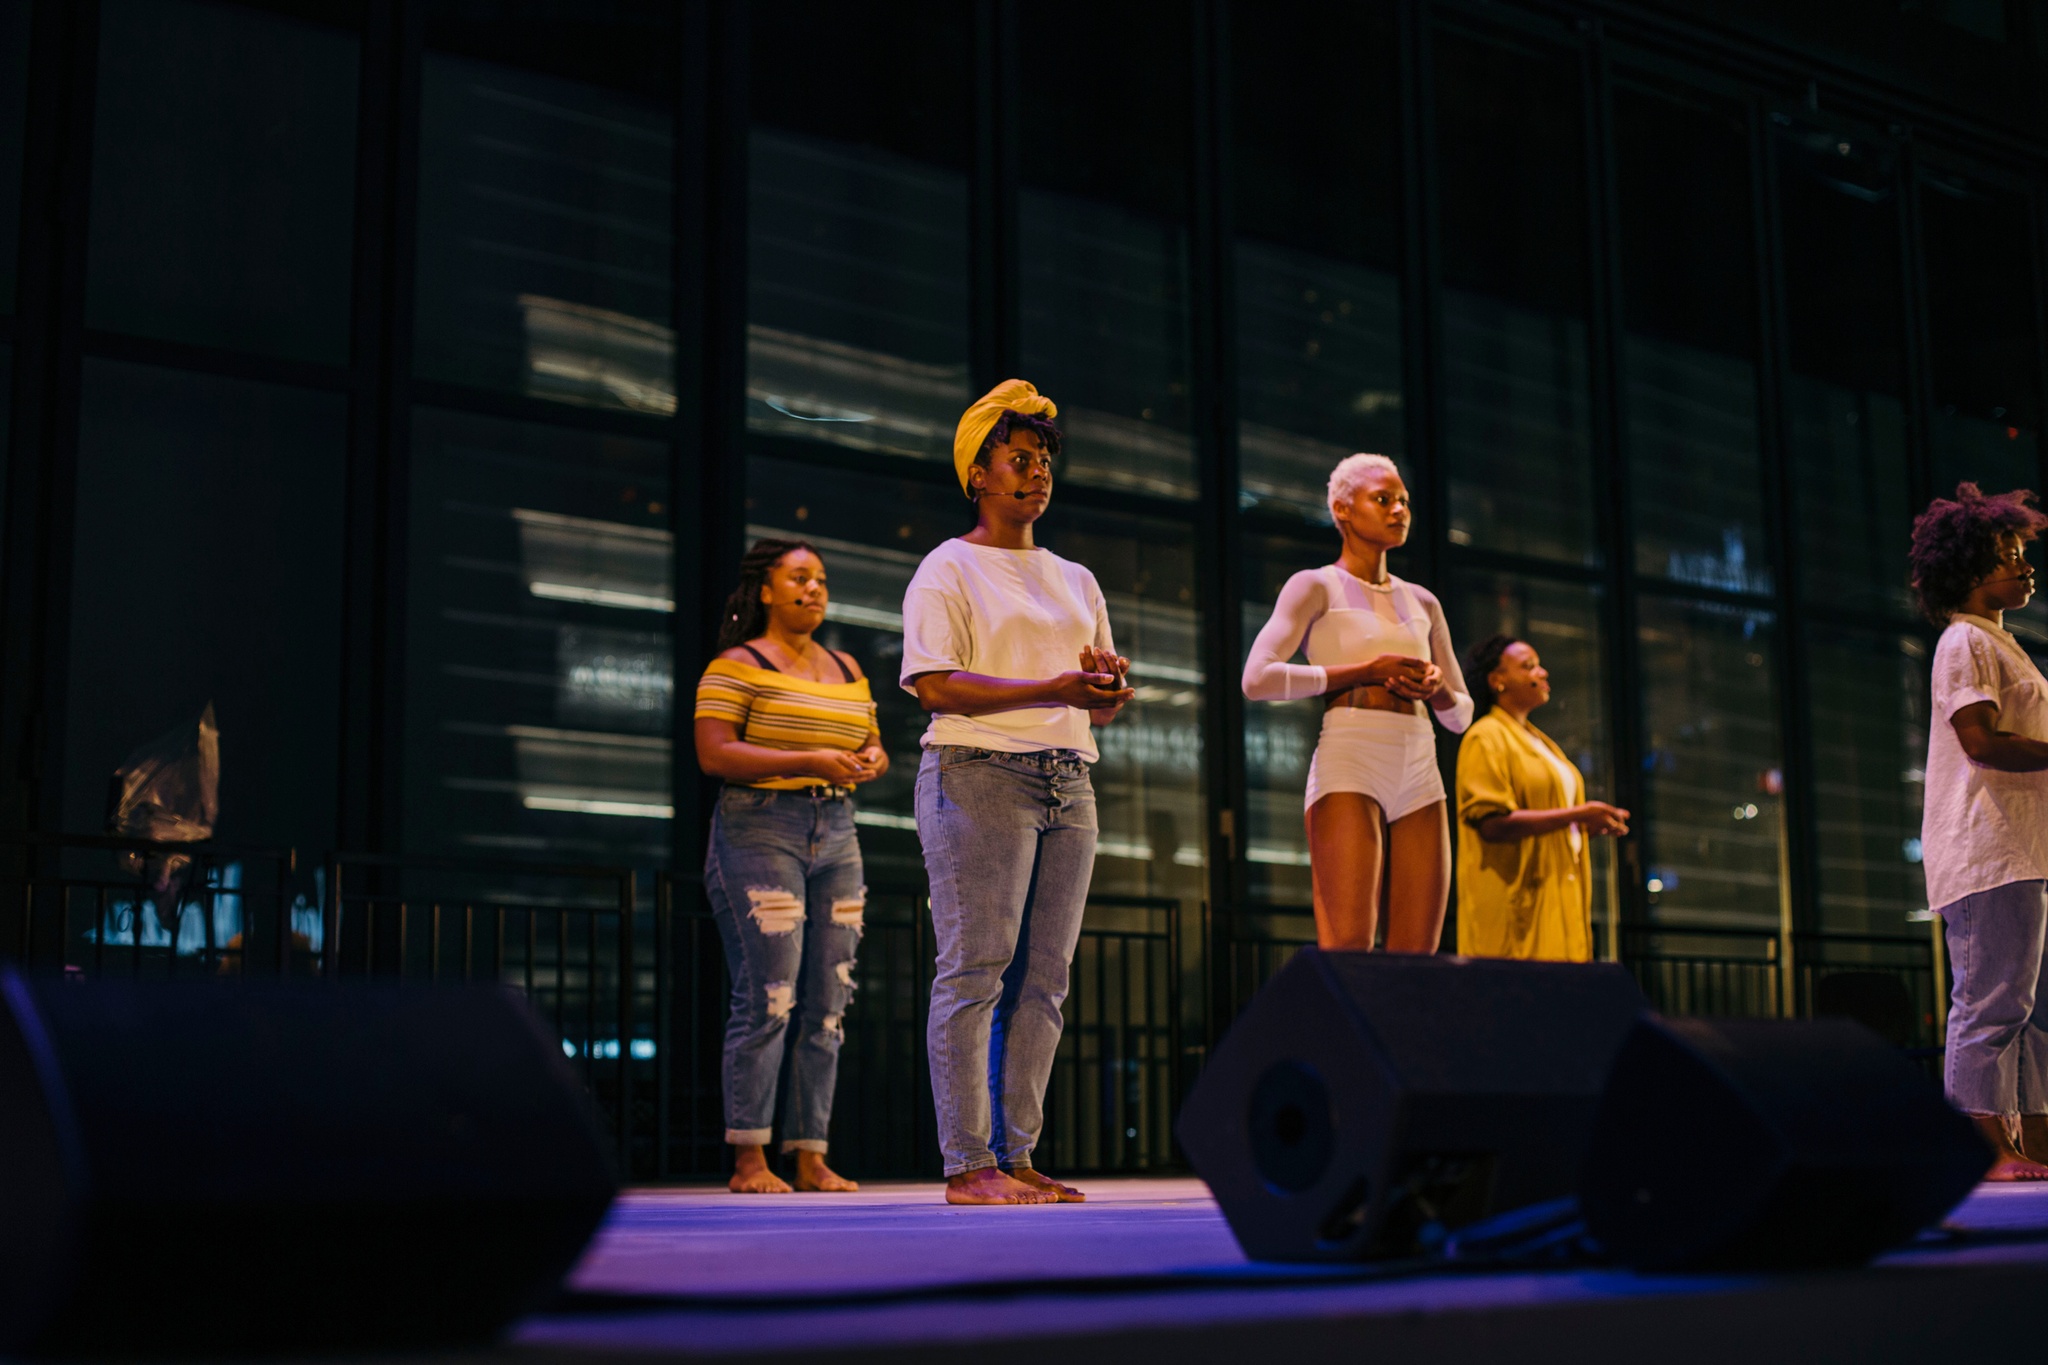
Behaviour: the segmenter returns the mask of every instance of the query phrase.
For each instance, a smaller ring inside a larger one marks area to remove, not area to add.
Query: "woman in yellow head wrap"
[[[1133,694],[1124,684],[1129,662],[1115,653],[1103,595],[1090,571],[1035,545],[1033,528],[1050,503],[1061,440],[1054,403],[1025,381],[1010,379],[966,410],[956,434],[955,457],[962,490],[977,506],[976,528],[927,554],[905,593],[902,683],[931,715],[916,785],[917,823],[929,874],[937,956],[928,1027],[928,1050],[949,1203],[1078,1203],[1084,1196],[1034,1170],[1032,1160],[1096,846],[1097,820],[1088,766],[1099,757],[1091,728],[1109,723]]]

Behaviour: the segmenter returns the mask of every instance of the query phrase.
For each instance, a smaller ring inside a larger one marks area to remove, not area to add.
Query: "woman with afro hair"
[[[1974,483],[1962,483],[1953,499],[1936,498],[1914,523],[1910,554],[1914,587],[1925,615],[1943,629],[1931,668],[1932,695],[1922,840],[1929,903],[1941,917],[1954,981],[1946,1041],[1945,1084],[1950,1101],[1972,1117],[1997,1153],[1990,1180],[2048,1180],[2048,1004],[2040,997],[2048,951],[2048,680],[2004,625],[2004,613],[2025,607],[2035,588],[2025,546],[2048,524],[2028,490],[1985,496]]]

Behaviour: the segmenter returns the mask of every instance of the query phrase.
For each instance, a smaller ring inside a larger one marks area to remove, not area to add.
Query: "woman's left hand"
[[[856,785],[872,781],[889,771],[890,761],[886,750],[879,744],[871,743],[854,752],[854,756],[861,764],[865,773],[853,780]]]

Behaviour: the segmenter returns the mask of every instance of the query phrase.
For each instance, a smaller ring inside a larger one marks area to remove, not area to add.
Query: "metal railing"
[[[90,835],[14,835],[0,838],[0,955],[31,969],[90,976],[170,977],[212,975],[290,975],[317,972],[318,888],[302,886],[295,852]]]
[[[659,1160],[658,1137],[639,1138],[658,1127],[662,973],[636,957],[636,874],[627,868],[335,853],[324,862],[321,970],[331,980],[357,975],[427,983],[489,981],[518,988],[546,1021],[612,1123],[622,1169],[644,1171]],[[656,906],[656,943],[666,938],[660,906]]]

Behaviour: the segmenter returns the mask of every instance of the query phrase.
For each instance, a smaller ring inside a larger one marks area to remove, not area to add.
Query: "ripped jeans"
[[[773,790],[727,785],[720,793],[711,825],[704,883],[725,948],[733,988],[721,1062],[727,1143],[762,1145],[770,1140],[778,1080],[792,1031],[796,1050],[782,1102],[783,1150],[826,1151],[844,1017],[853,992],[856,951],[862,934],[865,893],[851,799],[816,796],[805,790]]]

